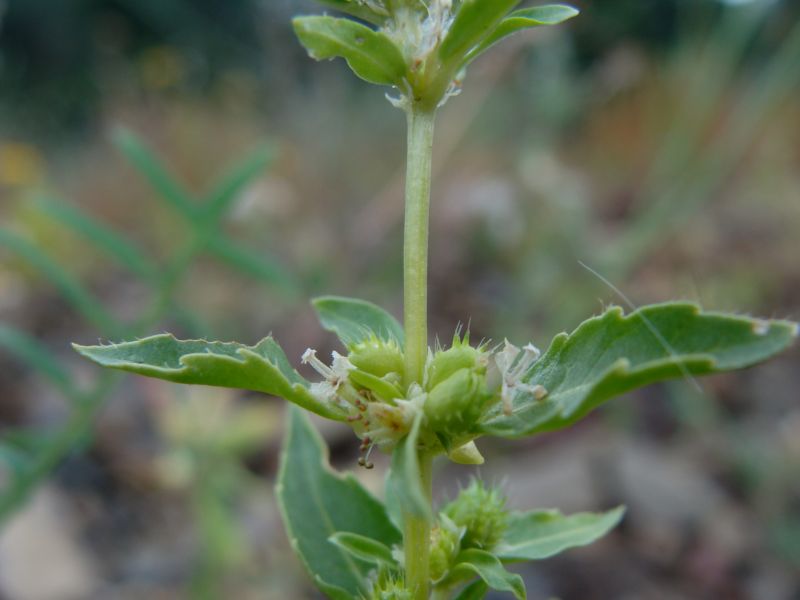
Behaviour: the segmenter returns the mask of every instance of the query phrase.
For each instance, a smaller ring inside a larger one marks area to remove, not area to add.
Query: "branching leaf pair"
[[[789,346],[797,335],[796,325],[787,321],[769,321],[702,311],[691,303],[668,303],[645,307],[627,315],[618,307],[609,308],[603,315],[587,320],[570,335],[560,334],[522,380],[544,388],[544,398],[521,391],[514,396],[510,415],[497,402],[477,425],[471,436],[491,435],[513,438],[564,428],[578,420],[609,399],[644,385],[673,378],[710,374],[747,367],[771,357]],[[258,391],[278,396],[326,418],[344,420],[345,414],[335,406],[323,404],[309,392],[310,383],[296,372],[275,340],[269,336],[253,347],[232,343],[177,340],[169,335],[160,335],[132,342],[102,346],[76,346],[77,351],[101,365],[174,382],[230,387]],[[323,326],[338,335],[346,347],[373,337],[402,346],[403,336],[399,323],[383,309],[363,301],[326,297],[314,302]],[[426,425],[420,422],[422,436]]]
[[[357,76],[371,83],[395,87],[406,96],[406,102],[420,102],[434,108],[445,99],[450,87],[457,84],[460,72],[473,60],[497,43],[516,32],[534,27],[558,24],[577,15],[578,11],[570,6],[558,4],[515,10],[521,0],[465,0],[455,3],[442,0],[431,0],[426,3],[389,3],[328,0],[322,3],[364,22],[326,16],[297,17],[294,21],[295,32],[313,59],[321,60],[342,57]],[[408,39],[414,40],[414,46],[409,48]]]

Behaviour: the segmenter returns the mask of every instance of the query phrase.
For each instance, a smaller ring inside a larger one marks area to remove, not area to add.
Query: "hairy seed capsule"
[[[465,530],[457,526],[445,515],[441,515],[439,524],[431,529],[430,558],[430,576],[433,581],[438,581],[446,575],[453,565],[460,548],[460,540]]]
[[[382,569],[378,574],[374,582],[367,600],[412,600],[412,594],[396,576],[388,571]]]
[[[427,389],[431,390],[458,371],[464,369],[485,370],[484,359],[484,354],[481,350],[469,346],[467,337],[462,341],[456,337],[451,348],[447,350],[436,352],[430,362],[427,369]]]
[[[443,511],[456,525],[466,529],[461,544],[462,549],[477,548],[490,551],[499,543],[508,525],[508,512],[505,507],[506,500],[498,490],[485,488],[482,482],[474,479],[469,486],[461,492],[458,498],[446,506]]]
[[[404,371],[404,358],[403,353],[397,344],[392,342],[386,342],[377,338],[373,338],[357,344],[352,347],[348,359],[358,369],[377,377],[382,378],[392,373],[397,374],[402,378]]]
[[[470,432],[473,426],[483,414],[491,397],[485,390],[485,376],[477,373],[468,368],[462,368],[440,383],[430,391],[424,405],[424,411],[429,429],[450,438],[457,438],[462,435]]]

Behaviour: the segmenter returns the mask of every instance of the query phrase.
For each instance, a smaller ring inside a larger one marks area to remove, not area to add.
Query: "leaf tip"
[[[556,4],[551,7],[555,12],[553,19],[551,24],[559,24],[578,16],[582,12],[574,6],[567,4]]]
[[[627,505],[620,505],[615,508],[610,510],[608,514],[613,515],[615,523],[619,523],[623,518],[627,512]]]
[[[75,343],[72,343],[71,346],[73,350],[85,358],[97,363],[99,362],[99,359],[95,352],[102,347],[100,346],[86,346]]]

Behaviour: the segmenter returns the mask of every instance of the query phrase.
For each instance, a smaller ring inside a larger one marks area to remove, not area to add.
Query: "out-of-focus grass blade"
[[[238,198],[240,194],[257,176],[261,174],[274,159],[276,154],[274,146],[270,145],[264,145],[259,148],[248,157],[233,167],[217,184],[209,195],[206,206],[207,214],[212,218],[221,215]]]
[[[690,47],[676,58],[677,64],[685,64],[689,59],[698,64],[692,76],[692,84],[687,87],[677,114],[662,143],[654,164],[650,171],[642,196],[646,199],[671,182],[684,166],[693,164],[702,139],[706,132],[706,126],[714,117],[732,81],[748,47],[762,26],[769,9],[769,3],[755,3],[751,6],[728,7],[720,26],[716,27],[701,56],[695,57],[696,43],[684,44]],[[692,59],[686,58],[685,53],[691,53]]]
[[[50,433],[43,429],[28,429],[20,428],[4,432],[2,439],[3,444],[7,447],[13,448],[18,451],[25,454],[33,454],[49,444],[50,438]]]
[[[74,383],[68,371],[64,369],[52,353],[39,342],[27,334],[5,324],[0,324],[0,346],[4,347],[8,352],[14,355],[36,369],[67,397],[73,398],[77,395]]]
[[[688,218],[711,197],[714,191],[737,166],[742,158],[750,149],[766,116],[772,108],[791,96],[800,80],[800,24],[794,27],[776,55],[748,87],[729,118],[730,127],[705,151],[706,160],[696,161],[690,168],[680,171],[680,178],[657,194],[654,200],[636,220],[634,226],[619,239],[614,248],[610,266],[615,277],[629,270],[658,243],[681,222]]]
[[[797,23],[776,55],[749,87],[743,99],[736,108],[730,120],[733,124],[731,138],[738,144],[744,144],[755,136],[765,113],[791,95],[797,93],[797,87],[800,82],[800,70],[797,65],[800,61],[800,22]],[[720,144],[731,144],[728,140]]]
[[[166,172],[152,152],[137,136],[127,129],[121,128],[115,132],[113,139],[119,149],[148,181],[161,198],[182,214],[193,219],[198,216],[199,208],[177,182]]]
[[[285,268],[267,256],[257,254],[221,237],[217,237],[209,241],[209,250],[218,258],[228,263],[242,272],[260,280],[265,283],[275,286],[285,292],[290,293],[297,293],[297,283]]]
[[[26,454],[13,445],[0,443],[0,452],[14,460],[14,477],[0,491],[0,525],[6,522],[8,518],[26,502],[40,481],[44,479],[64,458],[68,453],[82,449],[90,441],[93,421],[104,400],[117,380],[116,374],[108,373],[101,377],[94,390],[81,397],[71,414],[68,422],[63,428],[48,435],[43,446],[33,453]]]
[[[134,273],[148,280],[155,278],[158,270],[154,263],[120,235],[95,220],[79,209],[66,203],[52,199],[41,197],[36,200],[38,208],[53,218],[76,232]]]
[[[72,277],[59,265],[32,243],[17,235],[7,230],[0,229],[0,245],[4,246],[21,257],[37,269],[50,283],[54,285],[82,316],[88,321],[108,335],[117,335],[121,329],[117,322],[87,291],[78,280]]]
[[[8,468],[13,477],[19,477],[30,464],[30,455],[16,447],[6,443],[5,438],[0,443],[0,464],[5,464]],[[10,485],[13,486],[13,478]]]

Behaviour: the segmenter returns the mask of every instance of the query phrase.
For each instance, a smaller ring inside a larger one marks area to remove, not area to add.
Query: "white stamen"
[[[316,350],[308,348],[301,357],[301,362],[304,364],[310,364],[313,369],[326,379],[330,377],[332,373],[331,369],[320,360],[316,355]]]
[[[310,391],[318,400],[325,402],[332,402],[336,400],[339,389],[343,383],[347,381],[349,371],[355,369],[355,366],[345,357],[336,352],[332,352],[332,364],[330,367],[324,364],[316,355],[316,351],[309,348],[303,354],[301,360],[303,364],[310,364],[312,368],[325,378],[323,381],[311,384]]]
[[[537,400],[543,399],[547,394],[547,390],[542,386],[525,382],[521,379],[527,374],[541,355],[540,351],[531,343],[520,349],[506,340],[503,349],[495,354],[495,362],[502,376],[502,383],[501,394],[504,414],[509,415],[513,413],[513,400],[518,392],[530,394]]]

